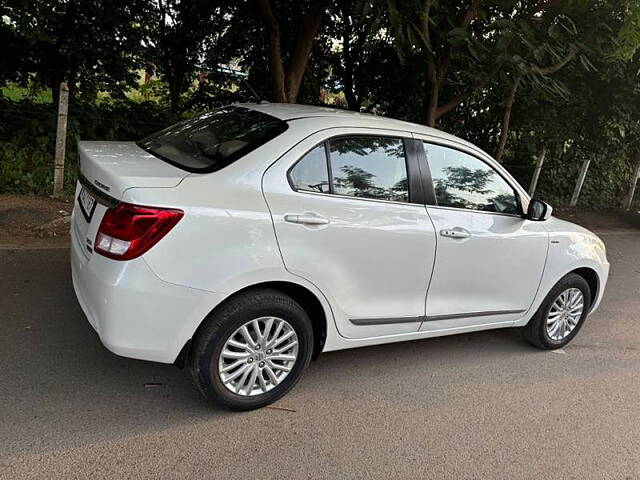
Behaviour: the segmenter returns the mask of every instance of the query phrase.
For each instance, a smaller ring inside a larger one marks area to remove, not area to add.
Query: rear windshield
[[[191,172],[209,172],[219,170],[284,132],[288,127],[286,122],[260,112],[236,106],[218,109],[202,116],[175,124],[140,141],[138,145],[150,153],[178,167]]]

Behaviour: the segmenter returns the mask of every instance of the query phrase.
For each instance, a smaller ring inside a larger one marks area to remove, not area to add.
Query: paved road
[[[525,344],[515,330],[493,331],[326,354],[311,366],[297,387],[277,405],[290,410],[265,409],[239,415],[206,405],[184,372],[172,367],[119,358],[106,351],[84,319],[72,291],[66,250],[0,251],[0,478],[216,478],[223,479],[246,478],[511,478],[640,479],[640,235],[604,235],[613,269],[605,302],[565,352],[540,352]]]

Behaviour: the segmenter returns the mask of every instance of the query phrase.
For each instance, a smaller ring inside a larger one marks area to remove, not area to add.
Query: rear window
[[[225,107],[195,118],[175,124],[142,140],[138,144],[141,148],[173,165],[188,171],[205,173],[218,170],[228,165],[282,133],[288,128],[287,123],[264,113],[241,107]]]

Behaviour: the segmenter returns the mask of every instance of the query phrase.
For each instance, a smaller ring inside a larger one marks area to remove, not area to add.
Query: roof
[[[262,102],[260,103],[244,103],[239,105],[243,107],[258,111],[286,121],[302,118],[323,117],[335,117],[353,124],[353,126],[363,126],[401,130],[424,134],[448,139],[459,143],[463,143],[475,149],[479,148],[464,140],[442,131],[422,125],[381,116],[333,108],[294,104]]]

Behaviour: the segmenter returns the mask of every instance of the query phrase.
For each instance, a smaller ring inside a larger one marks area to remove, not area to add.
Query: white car
[[[602,240],[582,227],[551,217],[549,205],[531,198],[504,168],[477,147],[435,129],[380,117],[323,108],[263,103],[230,106],[175,125],[139,142],[79,142],[80,170],[71,230],[71,260],[73,283],[81,307],[106,348],[121,356],[187,366],[204,397],[232,409],[245,410],[271,404],[292,388],[311,359],[327,351],[505,327],[522,327],[526,337],[539,348],[552,349],[566,345],[601,301],[609,269]]]

